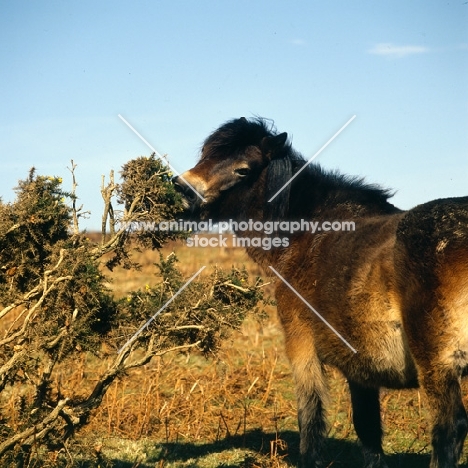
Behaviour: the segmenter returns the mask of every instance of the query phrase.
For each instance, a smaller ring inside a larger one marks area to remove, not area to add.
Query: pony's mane
[[[384,188],[377,184],[371,184],[367,182],[364,177],[345,175],[336,170],[330,171],[324,170],[319,164],[311,164],[306,172],[312,176],[314,180],[318,181],[319,189],[329,192],[333,192],[335,201],[339,202],[343,200],[355,201],[364,204],[383,204],[388,203],[388,199],[394,195],[394,191]]]
[[[230,120],[213,132],[203,143],[203,159],[209,159],[213,157],[219,156],[219,154],[231,155],[243,150],[249,146],[258,146],[261,142],[263,138],[276,135],[276,130],[273,122],[262,118],[247,119],[243,117],[242,118]]]
[[[316,196],[324,195],[329,203],[352,203],[389,212],[397,209],[387,201],[395,194],[391,190],[385,189],[375,184],[366,183],[364,178],[344,175],[336,171],[327,171],[317,164],[311,163],[302,172],[298,180],[306,181],[308,177],[312,183],[303,182],[303,191],[296,184],[296,189],[303,193],[304,199],[310,199],[311,192]],[[258,117],[251,119],[241,118],[228,121],[211,134],[205,141],[203,145],[203,159],[217,158],[221,154],[227,157],[240,153],[249,146],[259,146],[263,138],[278,135],[273,121]],[[292,148],[288,141],[283,148],[283,153],[273,161],[282,164],[275,171],[274,164],[270,164],[268,183],[276,192],[276,187],[280,187],[296,172],[302,168],[307,161],[303,156]],[[283,200],[278,202],[286,206],[290,204],[285,198],[289,198],[289,188],[283,195]],[[285,174],[284,167],[289,167],[290,174]]]

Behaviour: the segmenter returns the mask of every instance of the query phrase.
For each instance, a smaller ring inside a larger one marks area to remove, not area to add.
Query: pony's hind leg
[[[462,401],[462,395],[458,375],[452,370],[445,372],[438,371],[437,374],[434,370],[424,375],[422,380],[433,414],[432,445],[433,448],[430,468],[454,468],[458,466],[458,462],[463,448],[464,441],[468,431],[468,417]]]
[[[453,468],[457,467],[468,428],[468,418],[463,404],[460,383],[461,376],[468,363],[468,258],[464,257],[456,261],[447,256],[444,259],[449,267],[439,267],[436,271],[438,275],[436,280],[425,274],[432,282],[427,290],[413,287],[407,291],[408,304],[414,304],[404,309],[405,326],[411,350],[419,370],[419,380],[428,398],[433,420],[431,468]]]
[[[458,327],[448,320],[441,324],[434,320],[437,315],[433,309],[431,317],[425,320],[424,325],[418,327],[416,321],[411,321],[409,329],[413,353],[419,369],[419,381],[426,394],[432,416],[432,455],[430,468],[457,468],[468,429],[468,417],[463,403],[460,382],[463,368],[466,364],[466,342],[457,335]]]
[[[400,222],[397,231],[397,240],[395,246],[395,261],[404,327],[413,356],[418,368],[419,380],[428,398],[433,418],[431,468],[457,468],[468,427],[468,421],[461,394],[460,378],[468,363],[468,197],[433,201],[410,210]]]
[[[364,468],[386,468],[387,464],[385,462],[381,443],[382,439],[382,433],[380,409],[379,392],[378,388],[374,388],[364,387],[352,381],[348,381],[350,390],[353,413],[353,421],[356,432],[360,440],[365,461]]]

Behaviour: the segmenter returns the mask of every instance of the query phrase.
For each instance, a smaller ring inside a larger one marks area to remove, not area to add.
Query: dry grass
[[[85,460],[81,466],[148,467],[288,467],[297,464],[298,437],[293,383],[288,363],[284,354],[282,336],[272,307],[269,318],[262,322],[250,319],[225,343],[218,356],[208,359],[198,355],[166,355],[135,371],[128,377],[113,384],[89,425],[75,438],[75,448],[82,448]],[[391,467],[427,467],[428,463],[430,425],[424,399],[419,391],[383,391],[381,401],[386,434],[384,446]],[[327,457],[330,467],[353,467],[361,465],[361,457],[350,420],[351,408],[345,379],[337,372],[330,369],[330,401],[328,408],[330,427]],[[176,250],[182,271],[189,276],[203,265],[219,265],[229,268],[233,265],[245,265],[254,276],[260,274],[259,268],[250,261],[243,250],[228,248],[215,249],[189,248],[180,244],[172,244],[165,248],[164,253]],[[139,257],[142,268],[138,273],[117,269],[113,272],[111,286],[118,296],[155,281],[157,253],[144,251]],[[92,387],[94,375],[100,372],[105,364],[96,360],[71,363],[61,374],[61,387],[86,388]]]

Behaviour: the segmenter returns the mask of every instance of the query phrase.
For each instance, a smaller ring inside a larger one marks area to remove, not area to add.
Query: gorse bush
[[[259,289],[262,283],[258,277],[256,283],[249,285],[247,271],[233,268],[229,273],[216,268],[207,281],[195,282],[182,292],[177,306],[158,316],[148,327],[156,331],[157,341],[157,349],[171,349],[180,346],[195,346],[205,354],[215,352],[231,330],[239,327],[248,311],[257,311],[257,304],[262,296]],[[176,268],[177,255],[170,255],[166,260],[161,257],[160,262],[157,266],[162,276],[165,287],[160,284],[154,288],[147,287],[143,290],[131,292],[126,298],[122,299],[122,309],[127,312],[129,317],[137,317],[141,322],[150,317],[178,291],[186,283]],[[154,339],[153,334],[145,339]]]
[[[0,204],[0,279],[2,299],[10,302],[18,295],[29,289],[44,272],[53,251],[58,244],[68,239],[68,233],[71,217],[70,209],[66,204],[66,198],[72,196],[61,189],[61,179],[57,177],[49,177],[37,176],[32,168],[27,179],[19,182],[17,189],[17,201],[13,204]]]
[[[156,265],[154,282],[117,299],[108,288],[112,267],[138,268],[131,255],[133,247],[159,249],[167,240],[184,237],[185,233],[147,231],[133,233],[125,227],[128,223],[145,220],[159,221],[175,219],[181,209],[180,198],[170,182],[171,175],[167,165],[153,156],[136,158],[123,166],[120,183],[115,183],[112,174],[108,184],[101,187],[104,204],[101,243],[93,243],[78,228],[78,221],[83,212],[76,208],[75,173],[72,165],[73,189],[67,192],[60,177],[39,176],[32,169],[27,178],[19,182],[14,203],[0,203],[0,403],[2,410],[0,425],[0,460],[3,466],[56,466],[61,461],[69,465],[74,463],[73,452],[67,445],[74,433],[87,424],[115,378],[132,378],[129,369],[147,364],[153,357],[172,351],[199,350],[207,355],[214,354],[231,330],[239,326],[247,313],[261,306],[263,298],[260,279],[251,283],[245,270],[216,271],[206,278],[193,281],[180,292],[187,282],[178,269],[176,255],[162,256]],[[71,388],[66,383],[67,372],[78,362],[87,362],[86,356],[96,356],[107,363],[107,370],[94,378],[87,388]]]

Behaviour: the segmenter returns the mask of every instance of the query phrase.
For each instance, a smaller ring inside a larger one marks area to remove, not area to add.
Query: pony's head
[[[178,190],[183,194],[187,211],[202,217],[209,217],[215,220],[241,217],[254,214],[267,218],[280,217],[287,211],[289,192],[288,186],[275,198],[275,203],[267,204],[268,200],[286,183],[291,176],[290,146],[287,140],[287,133],[277,134],[272,127],[264,119],[252,119],[240,118],[227,122],[211,134],[204,142],[199,162],[193,168],[174,178],[173,182]]]

